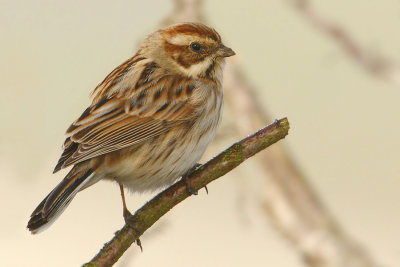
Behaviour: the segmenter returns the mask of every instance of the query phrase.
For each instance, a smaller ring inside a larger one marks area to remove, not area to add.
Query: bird
[[[27,227],[33,235],[46,229],[57,219],[78,193],[101,180],[109,180],[117,182],[120,188],[125,222],[129,223],[132,216],[126,205],[124,190],[128,189],[132,192],[151,192],[167,186],[182,178],[187,177],[198,165],[198,161],[213,138],[221,121],[223,106],[223,87],[222,83],[223,69],[226,58],[235,55],[234,51],[222,43],[221,37],[216,30],[201,23],[179,23],[158,30],[148,35],[140,46],[136,54],[114,69],[91,93],[91,103],[81,115],[67,129],[62,153],[54,169],[54,173],[64,168],[72,167],[65,177],[43,200],[31,214]],[[196,194],[188,181],[187,188],[190,193]]]

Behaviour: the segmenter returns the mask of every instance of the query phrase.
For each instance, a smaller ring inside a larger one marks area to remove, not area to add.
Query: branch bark
[[[112,266],[123,254],[130,246],[134,242],[149,228],[158,220],[171,209],[185,199],[190,196],[187,191],[185,181],[179,181],[159,194],[134,213],[134,229],[126,225],[119,231],[115,235],[112,240],[105,244],[98,254],[89,262],[82,266]],[[236,167],[244,161],[267,147],[275,143],[286,136],[289,130],[289,123],[287,118],[278,120],[248,137],[234,144],[230,147],[192,173],[189,177],[192,186],[195,190],[199,190],[211,182],[217,179]]]

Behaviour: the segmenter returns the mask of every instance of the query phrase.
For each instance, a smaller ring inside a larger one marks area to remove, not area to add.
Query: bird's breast
[[[120,182],[133,191],[153,191],[171,184],[193,167],[200,159],[207,147],[214,137],[222,116],[222,97],[215,94],[213,94],[203,106],[195,119],[186,121],[163,134],[127,148],[122,149],[114,153],[110,153],[109,157],[116,158],[120,159],[107,167],[106,176],[109,179],[114,179]]]

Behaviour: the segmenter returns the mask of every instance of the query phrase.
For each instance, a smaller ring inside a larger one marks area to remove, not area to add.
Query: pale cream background
[[[123,223],[119,191],[114,184],[103,182],[78,195],[67,210],[51,228],[40,235],[32,236],[25,228],[30,212],[67,172],[51,173],[59,155],[65,129],[87,107],[89,92],[117,65],[132,55],[139,40],[158,27],[159,21],[172,11],[170,1],[27,1],[0,0],[0,114],[1,126],[0,149],[0,253],[2,266],[77,266],[90,259]],[[316,31],[282,0],[258,1],[224,1],[206,1],[205,9],[208,19],[235,51],[250,81],[256,87],[265,107],[278,117],[287,116],[292,125],[289,137],[285,141],[326,205],[351,236],[363,243],[383,266],[400,266],[400,166],[399,162],[400,140],[400,87],[371,76],[350,60],[333,41]],[[259,203],[252,198],[253,188],[262,186],[262,181],[252,179],[243,166],[235,171],[238,177],[225,177],[209,186],[210,194],[190,198],[166,215],[154,229],[143,236],[144,253],[138,253],[138,247],[132,247],[116,266],[302,266],[301,260],[291,246],[269,223],[258,207]],[[354,0],[342,1],[313,1],[320,12],[341,24],[372,53],[379,53],[400,63],[400,2],[393,0],[370,1]],[[139,207],[152,195],[131,195],[128,200],[131,211]]]

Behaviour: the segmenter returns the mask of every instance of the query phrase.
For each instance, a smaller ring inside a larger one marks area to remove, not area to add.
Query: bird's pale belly
[[[219,119],[207,121],[207,126],[203,125],[199,125],[183,135],[178,132],[169,132],[165,135],[139,145],[124,149],[119,151],[118,158],[124,159],[117,162],[111,162],[107,165],[107,156],[104,160],[108,167],[102,170],[105,179],[112,179],[122,183],[125,187],[134,192],[153,191],[171,184],[193,167],[200,159],[209,143],[214,137]]]

